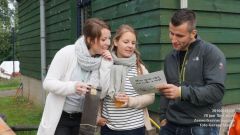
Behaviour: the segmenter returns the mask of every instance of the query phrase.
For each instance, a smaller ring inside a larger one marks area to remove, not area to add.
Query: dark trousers
[[[106,126],[101,127],[101,135],[145,135],[145,128],[143,127],[131,130],[118,131],[112,130],[105,125]]]
[[[71,114],[64,112],[63,112],[61,116],[60,120],[57,126],[55,133],[55,135],[79,135],[80,124],[81,118],[81,113],[77,113]]]
[[[208,127],[194,126],[179,126],[175,124],[171,123],[168,122],[166,125],[161,127],[160,130],[159,135],[219,135],[219,128],[217,127],[212,127],[206,126]]]

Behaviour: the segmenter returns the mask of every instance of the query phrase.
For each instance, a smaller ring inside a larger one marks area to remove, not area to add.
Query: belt
[[[75,113],[70,113],[63,111],[62,113],[62,117],[63,116],[67,117],[71,119],[77,118],[80,118],[82,114],[81,112]]]

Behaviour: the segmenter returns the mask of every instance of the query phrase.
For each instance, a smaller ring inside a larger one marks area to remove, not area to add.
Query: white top
[[[38,130],[37,135],[54,135],[57,125],[60,119],[60,118],[63,108],[65,102],[66,96],[74,94],[76,90],[75,87],[77,81],[70,81],[71,76],[73,71],[77,64],[77,57],[75,53],[75,45],[68,45],[57,52],[52,61],[46,77],[43,83],[43,88],[49,92],[46,101],[43,114],[42,117]],[[104,74],[105,68],[105,60],[103,58],[100,68],[100,73],[101,71],[103,75]]]

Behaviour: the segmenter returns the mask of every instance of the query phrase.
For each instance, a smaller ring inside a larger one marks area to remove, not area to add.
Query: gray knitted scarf
[[[84,36],[81,36],[75,43],[75,49],[77,57],[77,61],[81,68],[86,71],[89,71],[88,75],[87,79],[88,77],[87,83],[92,85],[96,87],[99,85],[99,69],[101,62],[101,57],[97,57],[97,58],[91,56],[87,47]]]
[[[108,91],[108,95],[113,98],[115,92],[124,91],[125,89],[125,84],[126,76],[130,67],[135,66],[136,64],[136,55],[134,54],[129,58],[118,58],[115,53],[116,52],[112,52],[112,55],[114,63],[113,67],[111,68],[109,89]]]

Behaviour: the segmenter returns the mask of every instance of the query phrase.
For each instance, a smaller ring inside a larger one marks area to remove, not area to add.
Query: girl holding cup
[[[101,129],[101,135],[145,135],[145,129],[152,129],[150,122],[148,118],[148,111],[145,107],[153,103],[155,97],[154,93],[143,95],[139,95],[133,88],[128,78],[139,75],[148,73],[140,58],[140,55],[137,49],[136,32],[131,26],[127,25],[122,25],[116,30],[116,34],[113,38],[112,53],[111,51],[113,62],[112,60],[112,65],[107,75],[99,75],[106,77],[104,79],[100,79],[102,86],[102,93],[101,98],[103,98],[103,103],[101,111],[101,115],[98,120],[98,125],[102,126]]]

